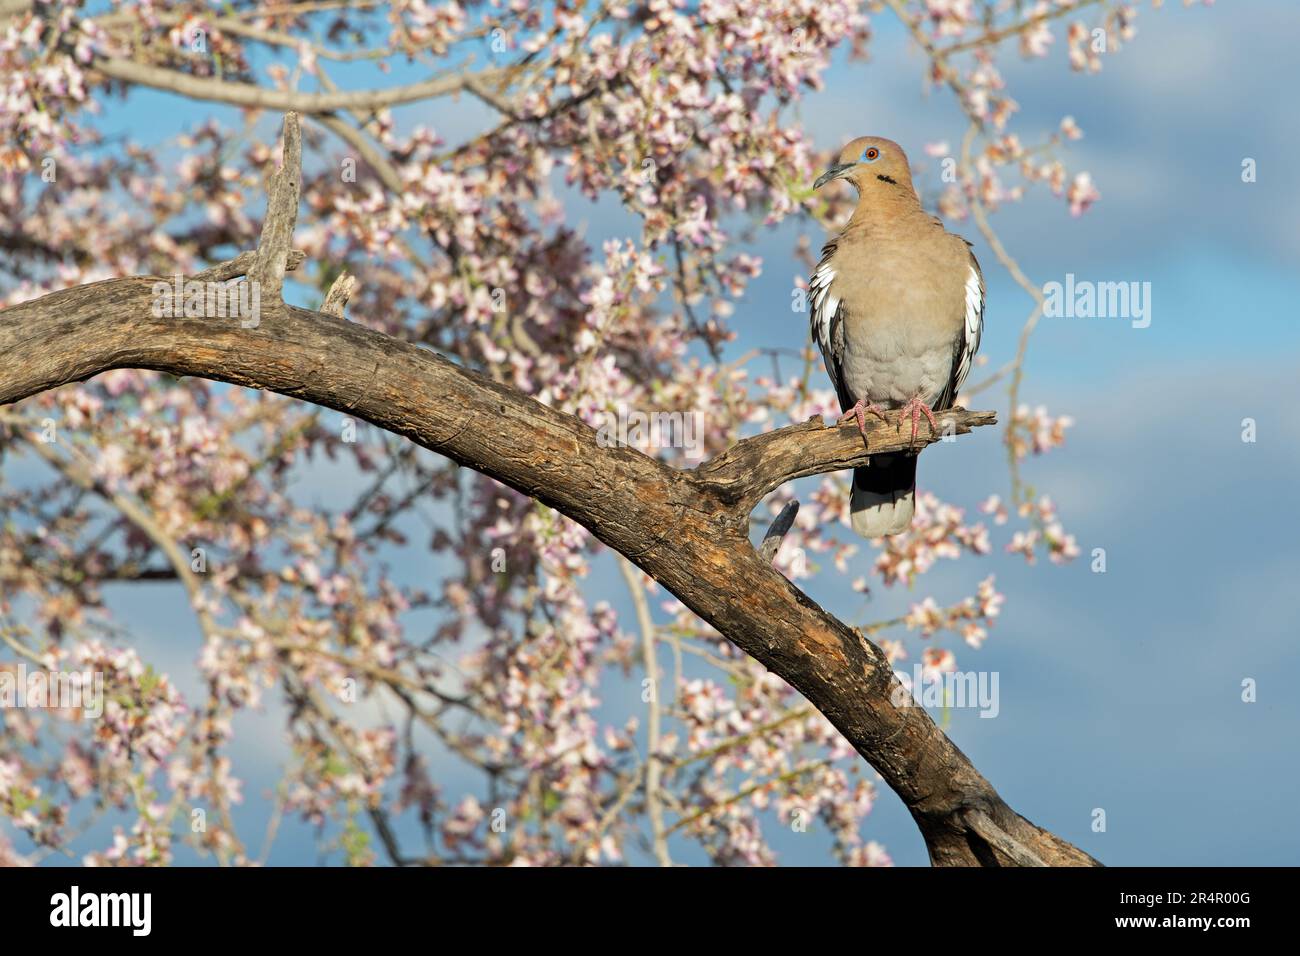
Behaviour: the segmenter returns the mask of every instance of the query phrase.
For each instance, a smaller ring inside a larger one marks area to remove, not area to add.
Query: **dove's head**
[[[903,189],[914,195],[915,191],[911,180],[909,163],[901,147],[892,141],[877,137],[860,137],[846,144],[836,160],[814,184],[814,190],[836,179],[847,179],[862,196],[881,188]]]

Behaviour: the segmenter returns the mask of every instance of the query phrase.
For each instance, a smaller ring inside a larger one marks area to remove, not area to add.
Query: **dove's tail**
[[[899,453],[875,456],[867,466],[854,469],[850,508],[852,528],[861,536],[871,538],[902,533],[910,527],[915,508],[915,485],[917,456]]]

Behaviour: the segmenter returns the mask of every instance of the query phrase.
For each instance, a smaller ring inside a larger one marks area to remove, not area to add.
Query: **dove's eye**
[[[879,149],[875,147],[870,147],[863,151],[860,161],[869,163],[877,160],[880,155]]]

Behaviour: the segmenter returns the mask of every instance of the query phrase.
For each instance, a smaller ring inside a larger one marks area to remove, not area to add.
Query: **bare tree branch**
[[[767,562],[774,559],[785,536],[793,525],[799,509],[799,501],[791,501],[786,504],[770,526],[763,539],[758,550],[760,557]]]
[[[643,662],[650,683],[647,705],[647,751],[645,761],[645,797],[647,813],[651,823],[652,845],[655,856],[660,866],[669,867],[673,865],[668,847],[660,789],[662,785],[663,757],[660,751],[661,745],[662,688],[657,658],[657,635],[645,591],[643,578],[627,560],[620,560],[619,566],[629,590],[641,633]]]
[[[186,97],[247,107],[315,114],[348,110],[372,110],[444,96],[467,89],[470,74],[466,72],[432,78],[419,83],[379,90],[319,92],[302,92],[272,89],[245,83],[200,77],[112,56],[95,59],[94,68],[109,78],[178,94]],[[477,76],[486,78],[506,73],[506,70],[487,70]]]
[[[865,442],[868,452],[864,455],[864,441],[855,422],[845,422],[828,428],[819,416],[802,424],[765,433],[738,442],[722,454],[696,469],[696,479],[746,514],[767,494],[791,480],[827,472],[845,470],[864,463],[871,455],[892,451],[918,450],[931,442],[970,432],[972,428],[996,423],[996,414],[990,411],[972,412],[959,408],[936,414],[937,432],[931,429],[928,422],[919,422],[915,444],[910,440],[911,424],[893,415],[886,421],[875,418],[868,421]],[[821,435],[832,435],[832,440],[822,440]]]
[[[322,313],[342,317],[347,304],[355,290],[357,283],[357,278],[344,270],[335,278],[328,291],[321,309]]]
[[[283,137],[284,141],[282,165],[272,177],[268,190],[268,204],[257,252],[257,260],[248,275],[248,280],[260,285],[260,295],[267,298],[272,309],[278,309],[282,303],[282,287],[297,217],[301,183],[301,134],[298,114],[289,111],[284,118]]]
[[[249,251],[240,254],[234,258],[196,273],[192,278],[201,281],[224,281],[248,275],[257,261],[257,251]],[[286,258],[285,271],[294,271],[305,261],[305,254],[300,250],[290,250]]]

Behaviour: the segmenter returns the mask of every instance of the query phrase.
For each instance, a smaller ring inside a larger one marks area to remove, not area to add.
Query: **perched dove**
[[[967,241],[946,231],[941,221],[924,211],[911,181],[908,159],[897,143],[874,136],[852,140],[813,188],[844,178],[856,188],[860,201],[842,232],[827,242],[810,284],[812,330],[847,420],[854,417],[865,437],[865,414],[900,408],[911,417],[913,439],[922,413],[935,428],[933,411],[951,408],[968,373],[981,339],[985,293],[982,274]],[[854,469],[850,510],[853,530],[867,538],[901,533],[909,528],[915,507],[916,453],[899,452],[874,456],[868,465]]]

